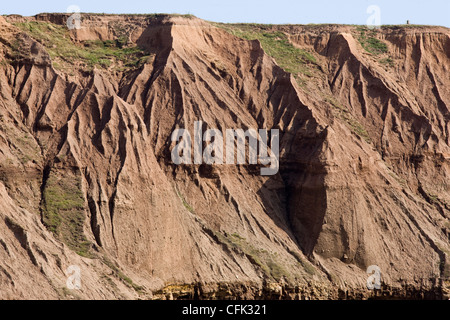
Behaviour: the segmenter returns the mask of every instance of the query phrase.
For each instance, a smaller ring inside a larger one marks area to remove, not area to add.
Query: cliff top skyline
[[[76,7],[82,12],[103,13],[169,13],[192,14],[200,18],[211,21],[230,23],[244,22],[253,23],[288,24],[328,23],[345,24],[365,24],[374,14],[379,16],[380,23],[384,25],[397,24],[405,24],[409,20],[411,24],[450,26],[450,2],[444,0],[418,1],[408,1],[404,0],[396,1],[379,0],[375,1],[363,1],[349,0],[337,2],[327,0],[307,1],[297,1],[281,0],[274,3],[266,0],[258,1],[240,1],[232,0],[227,2],[198,0],[190,1],[171,0],[160,2],[151,2],[139,0],[132,0],[124,2],[112,1],[88,1],[84,0],[68,1],[45,0],[33,3],[29,3],[25,6],[20,2],[7,2],[2,5],[1,14],[19,14],[25,16],[29,16],[44,12],[66,12]]]

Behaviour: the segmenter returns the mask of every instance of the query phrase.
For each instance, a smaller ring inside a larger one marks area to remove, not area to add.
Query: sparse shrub
[[[388,57],[389,58],[384,58],[380,60],[380,63],[384,65],[389,65],[387,66],[392,67],[394,66],[394,62],[392,58]]]
[[[107,266],[113,271],[115,276],[116,276],[122,281],[137,292],[139,293],[143,293],[144,289],[144,287],[138,285],[133,282],[132,279],[127,276],[112,262],[106,257],[103,257],[103,263]]]
[[[182,194],[177,190],[176,191],[176,192],[178,196],[182,202],[184,207],[190,212],[193,214],[195,213],[194,210],[187,202],[184,198]]]
[[[226,233],[224,234],[217,232],[213,232],[217,240],[231,249],[240,252],[244,254],[251,263],[259,267],[263,272],[266,276],[274,279],[278,281],[283,277],[287,278],[291,277],[290,276],[289,272],[278,262],[275,254],[270,253],[266,250],[262,249],[257,249],[244,238],[237,233],[229,234]]]
[[[369,134],[362,124],[357,120],[356,120],[350,112],[336,100],[332,97],[327,97],[325,100],[330,103],[338,117],[345,122],[351,131],[363,139],[368,143],[372,143],[371,139]]]

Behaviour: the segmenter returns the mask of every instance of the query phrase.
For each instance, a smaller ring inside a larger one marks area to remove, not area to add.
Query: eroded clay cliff
[[[0,18],[0,298],[298,298],[361,298],[375,295],[366,288],[367,266],[378,265],[382,273],[383,289],[376,294],[421,298],[446,298],[450,269],[450,137],[449,90],[450,46],[449,29],[436,27],[387,27],[376,31],[350,26],[253,26],[251,32],[260,32],[274,41],[284,41],[310,59],[298,60],[304,71],[297,74],[287,72],[282,60],[267,52],[259,40],[246,40],[235,35],[250,26],[215,25],[193,17],[82,15],[82,29],[63,32],[68,15],[47,14],[29,18],[14,16]],[[275,128],[280,130],[280,166],[278,175],[262,177],[256,165],[175,165],[171,160],[171,133],[178,128],[192,129],[200,119],[206,128]],[[55,54],[55,45],[68,42],[81,49],[101,42],[108,45],[122,38],[127,47],[140,47],[145,57],[132,66],[112,56],[103,64],[88,67],[76,59]],[[82,290],[67,290],[67,268],[71,265],[80,266],[82,273]],[[60,41],[50,45],[55,32],[62,32]]]

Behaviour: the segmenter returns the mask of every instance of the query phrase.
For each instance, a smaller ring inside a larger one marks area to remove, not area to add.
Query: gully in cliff
[[[270,141],[271,139],[270,151],[268,144],[268,130],[264,129],[254,130],[256,129],[227,129],[225,135],[225,142],[223,133],[217,129],[208,129],[203,133],[203,121],[196,121],[194,124],[194,134],[193,159],[192,156],[192,140],[191,135],[187,129],[177,129],[172,133],[171,140],[177,143],[172,150],[171,157],[173,162],[178,165],[181,164],[224,164],[224,144],[225,146],[225,163],[228,165],[236,164],[241,165],[246,164],[246,144],[248,137],[248,163],[254,165],[259,164],[267,166],[261,168],[261,174],[266,176],[275,175],[279,169],[279,129],[274,129],[270,130]]]

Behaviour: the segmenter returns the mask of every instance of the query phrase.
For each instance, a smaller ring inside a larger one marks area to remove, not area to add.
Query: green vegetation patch
[[[118,267],[118,266],[111,261],[106,257],[103,257],[103,261],[105,265],[109,267],[114,273],[115,276],[117,277],[127,285],[131,288],[132,288],[138,293],[143,293],[144,291],[144,287],[138,285],[133,282],[132,279],[125,275]],[[111,278],[110,281],[112,282]]]
[[[116,16],[137,17],[159,18],[172,17],[179,17],[188,19],[192,19],[196,18],[196,16],[192,14],[165,13],[121,13],[117,14],[111,13],[100,13],[82,12],[80,13],[84,15],[95,16],[112,16],[112,17]]]
[[[354,117],[351,113],[336,100],[332,97],[327,97],[326,100],[329,104],[330,103],[334,110],[336,115],[342,120],[343,120],[351,131],[363,139],[368,143],[372,143],[371,139],[369,134],[362,124],[356,119]]]
[[[258,266],[263,271],[265,275],[274,279],[278,281],[283,277],[290,278],[290,274],[278,261],[276,255],[267,251],[267,250],[255,248],[254,246],[247,242],[245,238],[236,233],[231,234],[214,232],[214,234],[219,241],[224,244],[230,248],[241,252],[245,254],[248,259],[254,264]]]
[[[120,39],[103,41],[99,40],[93,41],[84,41],[80,43],[76,43],[72,41],[67,27],[46,22],[34,21],[15,23],[18,28],[29,35],[44,46],[51,57],[54,67],[62,71],[68,71],[72,70],[74,65],[78,65],[80,69],[88,71],[95,67],[100,68],[108,68],[113,65],[118,69],[131,69],[139,67],[149,59],[149,53],[142,49],[136,46],[130,46],[125,37],[118,38]]]
[[[206,229],[210,235],[217,239],[221,243],[232,249],[239,251],[245,254],[252,263],[260,267],[266,276],[279,280],[283,277],[289,278],[289,274],[277,261],[276,256],[263,249],[257,249],[246,241],[246,239],[237,233],[229,234],[224,234],[212,231],[211,229]],[[185,199],[184,197],[175,186],[175,190],[183,205],[190,213],[195,214],[195,211],[189,203]],[[164,292],[158,292],[161,294]],[[175,287],[179,289],[176,285]]]
[[[190,212],[190,213],[195,214],[195,211],[194,210],[185,199],[182,194],[178,191],[179,190],[175,188],[175,190],[178,196],[182,202],[184,207]]]
[[[0,114],[0,137],[4,132],[4,139],[11,145],[16,147],[14,148],[10,148],[10,152],[17,157],[18,160],[23,164],[33,161],[39,164],[41,157],[41,151],[36,141],[30,132],[28,132],[21,124],[19,125],[14,121],[9,121],[4,115]]]
[[[380,59],[379,62],[384,65],[386,65],[390,67],[393,67],[394,66],[394,62],[392,58],[388,57],[386,58]]]
[[[248,40],[259,40],[264,51],[269,55],[274,58],[278,65],[286,71],[293,74],[296,78],[301,75],[312,76],[313,69],[317,69],[317,60],[313,53],[307,51],[296,47],[290,42],[287,35],[280,31],[274,30],[272,25],[248,24],[215,24],[215,25],[224,29],[230,33],[240,38]]]
[[[421,29],[426,28],[432,28],[437,26],[427,25],[409,24],[400,24],[398,25],[383,25],[382,24],[381,29],[402,29],[417,28]]]
[[[357,38],[363,48],[368,52],[372,54],[377,55],[384,54],[388,52],[387,44],[380,40],[376,38],[376,34],[377,34],[376,30],[361,26],[358,26],[357,29],[358,33],[359,33]]]
[[[91,257],[90,250],[91,244],[87,239],[84,233],[84,224],[85,218],[84,207],[85,203],[81,187],[81,181],[74,176],[70,175],[58,176],[55,174],[51,173],[45,184],[43,193],[42,216],[42,220],[46,227],[65,243],[74,251],[78,254],[85,257]]]
[[[301,264],[303,268],[308,274],[313,275],[316,273],[313,265],[305,259],[303,259],[301,255],[298,253],[294,251],[289,250],[289,253],[295,257],[297,261]]]

